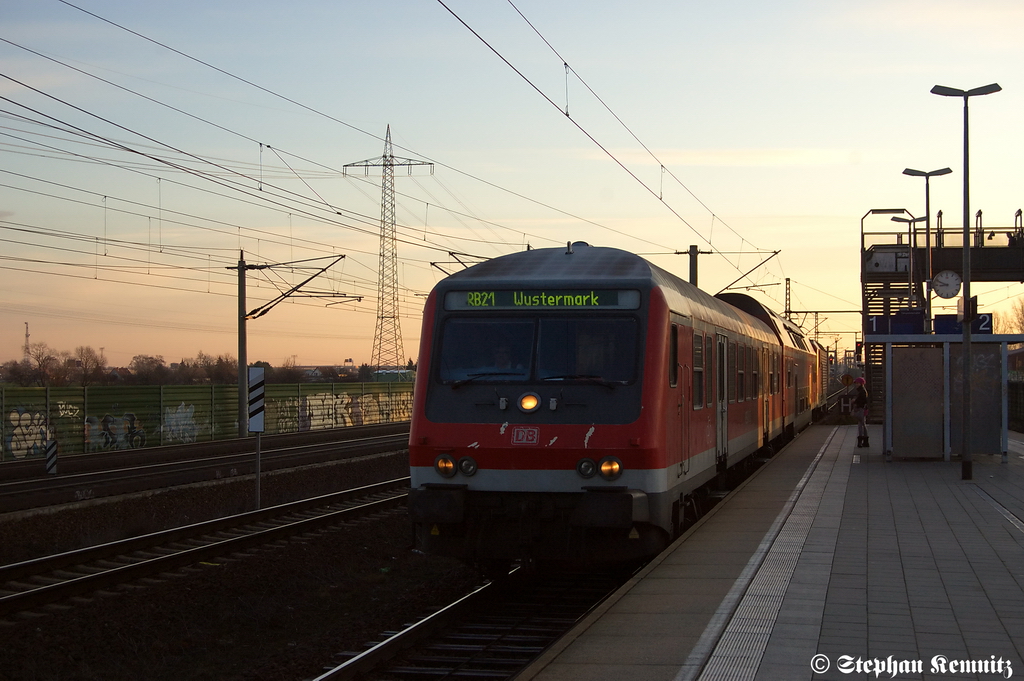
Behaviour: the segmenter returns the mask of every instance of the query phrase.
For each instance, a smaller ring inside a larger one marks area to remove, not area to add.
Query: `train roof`
[[[671,309],[677,313],[768,342],[776,341],[776,332],[760,319],[703,291],[635,254],[615,248],[591,246],[581,241],[565,247],[526,250],[494,258],[453,274],[437,285],[438,290],[449,290],[472,286],[520,286],[534,288],[565,286],[579,286],[582,280],[590,285],[611,288],[635,288],[646,291],[656,287],[662,290]]]
[[[779,315],[756,299],[746,294],[731,292],[718,294],[716,297],[764,321],[773,331],[783,345],[793,347],[807,351],[816,351],[819,346],[813,339],[807,337],[800,326]]]
[[[595,280],[615,280],[617,286],[624,280],[633,280],[637,283],[650,279],[649,263],[639,256],[619,249],[590,246],[582,242],[577,242],[568,247],[533,249],[496,257],[455,273],[442,282],[461,283],[468,280],[487,280],[494,283],[541,285],[554,285],[582,279]]]

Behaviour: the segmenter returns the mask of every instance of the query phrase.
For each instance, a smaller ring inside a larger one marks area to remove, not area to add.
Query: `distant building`
[[[415,379],[415,371],[410,371],[406,369],[388,369],[373,372],[373,378],[374,382],[413,382]]]

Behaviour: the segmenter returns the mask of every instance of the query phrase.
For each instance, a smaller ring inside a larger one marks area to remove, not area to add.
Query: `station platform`
[[[696,679],[998,679],[1024,676],[1024,441],[1012,432],[1008,457],[975,455],[972,480],[964,482],[960,460],[883,460],[880,425],[869,428],[871,448],[857,448],[856,426],[811,426],[517,677],[545,681],[688,681]]]

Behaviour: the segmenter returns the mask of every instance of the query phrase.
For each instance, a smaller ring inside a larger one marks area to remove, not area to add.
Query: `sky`
[[[247,265],[245,306],[249,311],[267,303],[331,265],[288,299],[247,324],[247,359],[302,366],[370,362],[376,317],[382,188],[379,168],[343,168],[384,154],[384,136],[390,125],[395,156],[433,165],[396,166],[396,246],[404,356],[417,360],[422,303],[441,278],[469,263],[526,248],[563,246],[568,240],[640,252],[658,266],[689,278],[689,257],[675,254],[694,244],[709,254],[699,256],[699,286],[713,294],[734,283],[781,312],[785,307],[785,280],[790,279],[791,309],[817,312],[819,340],[842,350],[853,346],[859,322],[861,224],[871,233],[899,228],[871,208],[906,208],[912,216],[924,215],[924,181],[901,174],[904,168],[954,171],[930,182],[932,211],[942,210],[944,228],[963,226],[963,100],[929,94],[935,84],[967,89],[998,82],[1003,92],[970,99],[970,214],[982,209],[985,228],[1011,228],[1022,205],[1024,140],[1016,113],[1024,109],[1023,5],[1015,0],[541,2],[537,0],[185,1],[159,4],[123,0],[9,0],[0,7],[0,360],[21,359],[27,327],[31,342],[73,352],[78,345],[101,349],[111,366],[127,366],[136,355],[161,355],[169,364],[201,353],[237,357],[239,289],[236,268],[241,254]],[[1013,283],[974,285],[981,307],[1000,318],[1024,288]],[[811,331],[816,317],[800,314]]]

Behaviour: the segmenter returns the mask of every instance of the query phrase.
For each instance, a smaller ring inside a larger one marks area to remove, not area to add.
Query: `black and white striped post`
[[[47,474],[51,474],[55,475],[57,472],[57,441],[55,439],[46,441],[45,448],[45,466]]]
[[[255,475],[256,485],[256,510],[261,508],[260,494],[261,480],[260,460],[261,454],[261,434],[264,430],[265,385],[264,378],[264,367],[248,367],[248,432],[256,434],[256,460],[255,465],[256,471]]]

